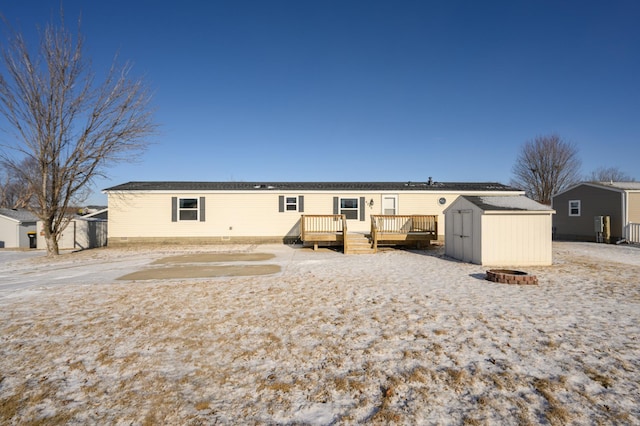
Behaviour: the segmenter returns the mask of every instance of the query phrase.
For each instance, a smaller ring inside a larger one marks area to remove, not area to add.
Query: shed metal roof
[[[484,211],[554,211],[551,207],[537,202],[525,196],[462,196],[467,200],[477,206]]]
[[[495,182],[470,183],[466,182],[333,182],[198,182],[176,181],[134,181],[104,189],[105,192],[118,191],[247,191],[251,190],[278,191],[402,191],[502,191],[521,191],[515,188]]]

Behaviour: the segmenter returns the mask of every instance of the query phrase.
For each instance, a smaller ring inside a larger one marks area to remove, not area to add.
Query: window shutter
[[[365,197],[360,197],[360,201],[359,205],[360,209],[360,221],[365,221]]]
[[[177,197],[172,197],[171,202],[172,203],[171,208],[171,221],[173,222],[177,222],[177,206],[178,202],[177,201]]]
[[[339,215],[339,199],[338,197],[334,197],[333,200],[333,214],[337,215],[338,213]]]
[[[280,195],[282,196],[279,196],[279,212],[284,212],[285,210],[284,196]]]
[[[199,201],[200,205],[199,204],[200,216],[200,222],[204,222],[205,220],[205,197],[200,197]]]
[[[304,196],[299,196],[298,199],[298,212],[304,212]]]

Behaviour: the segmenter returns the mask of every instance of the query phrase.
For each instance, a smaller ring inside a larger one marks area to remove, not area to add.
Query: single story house
[[[435,215],[440,222],[439,240],[444,240],[444,209],[461,195],[524,195],[523,191],[497,183],[453,183],[435,182],[430,179],[425,182],[130,182],[105,189],[108,199],[108,245],[116,245],[136,242],[159,243],[180,242],[184,243],[219,242],[255,243],[262,242],[296,242],[301,236],[301,215],[345,215],[349,232],[367,234],[371,229],[371,215]]]
[[[0,248],[35,248],[35,237],[37,217],[30,212],[24,209],[16,209],[0,208]]]
[[[554,235],[556,239],[587,241],[597,241],[602,230],[603,218],[608,216],[610,232],[610,242],[615,242],[623,240],[640,243],[640,182],[584,182],[571,187],[559,193],[552,197],[552,206],[557,213],[553,220]]]
[[[502,196],[470,196],[464,195],[459,197],[444,210],[445,218],[445,254],[453,258],[482,265],[510,266],[552,265],[552,215],[554,211],[548,206],[536,202],[522,195]]]

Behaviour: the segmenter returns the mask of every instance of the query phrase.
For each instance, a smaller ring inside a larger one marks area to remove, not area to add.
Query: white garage
[[[107,242],[107,229],[108,223],[107,219],[101,218],[96,213],[91,215],[81,216],[74,217],[63,231],[58,242],[60,249],[67,249],[82,250],[106,246]],[[37,227],[40,231],[38,235],[37,246],[40,248],[46,248],[46,242],[44,236],[43,225],[41,221],[38,221]]]
[[[552,215],[556,212],[548,206],[536,202],[524,196],[460,196],[448,207],[444,210],[445,220],[445,254],[450,257],[467,262],[485,265],[509,267],[552,264]]]
[[[35,248],[35,235],[37,218],[30,212],[24,209],[12,209],[0,208],[0,248]]]

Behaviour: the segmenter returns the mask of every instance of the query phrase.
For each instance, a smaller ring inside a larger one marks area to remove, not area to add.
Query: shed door
[[[453,212],[453,244],[454,248],[453,252],[454,258],[467,262],[472,262],[472,210],[457,210]]]

